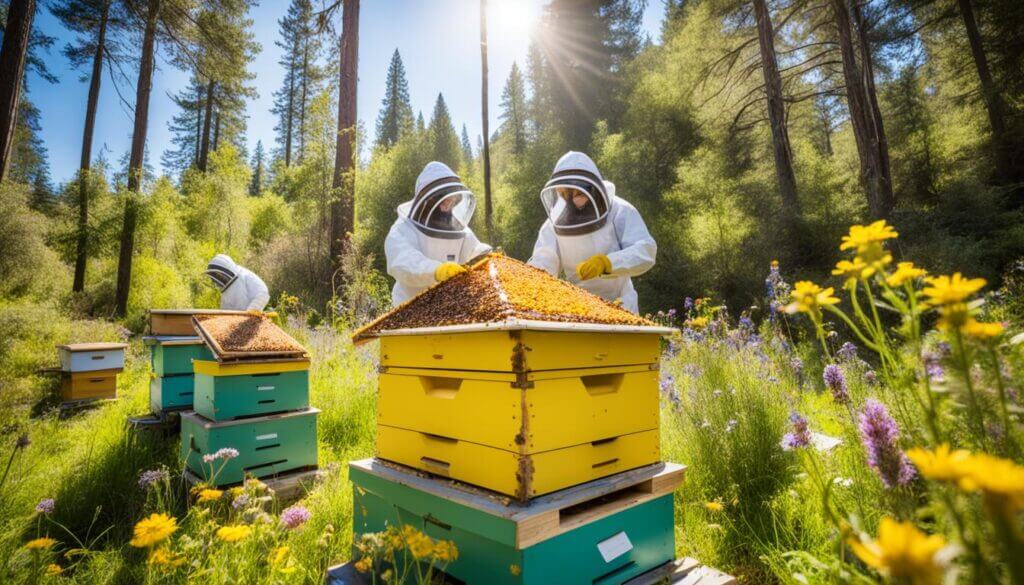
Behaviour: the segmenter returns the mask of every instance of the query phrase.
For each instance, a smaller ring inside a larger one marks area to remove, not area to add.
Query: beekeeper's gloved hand
[[[609,258],[603,254],[597,254],[584,261],[577,265],[576,272],[581,280],[588,280],[611,272],[612,268]]]
[[[459,264],[454,262],[444,262],[437,267],[434,274],[435,278],[439,283],[461,273],[466,272],[466,268]]]

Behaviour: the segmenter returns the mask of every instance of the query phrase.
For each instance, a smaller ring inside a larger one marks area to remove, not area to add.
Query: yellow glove
[[[612,268],[609,258],[605,255],[601,254],[597,254],[584,261],[577,265],[576,272],[581,280],[588,280],[597,277],[601,275],[610,273]]]
[[[454,262],[444,262],[437,267],[434,274],[435,278],[438,282],[444,281],[456,275],[467,271],[466,268],[459,264]]]

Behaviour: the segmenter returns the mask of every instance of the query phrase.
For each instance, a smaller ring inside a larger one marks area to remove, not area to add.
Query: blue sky
[[[465,122],[474,145],[481,129],[479,30],[479,0],[364,0],[361,4],[358,117],[372,135],[384,91],[387,66],[396,47],[404,60],[414,111],[422,111],[428,121],[438,93],[443,92],[458,131]],[[66,182],[78,169],[87,84],[80,80],[80,73],[71,69],[59,49],[74,36],[43,7],[36,17],[36,26],[57,40],[46,61],[60,82],[54,86],[34,76],[29,79],[30,96],[41,112],[42,138],[48,150],[54,183]],[[530,29],[540,13],[545,0],[489,0],[490,125],[497,128],[501,90],[514,60],[524,65]],[[255,36],[263,48],[252,65],[259,97],[248,104],[248,145],[251,150],[260,139],[268,149],[273,147],[275,118],[270,114],[273,92],[280,86],[284,71],[277,63],[281,50],[273,43],[278,37],[278,19],[285,13],[289,0],[263,0],[252,12]],[[159,171],[160,159],[170,140],[168,124],[176,109],[169,97],[187,84],[188,75],[159,58],[151,105],[147,160]],[[109,161],[118,162],[130,144],[131,114],[118,97],[109,77],[104,77],[93,153],[105,150]],[[649,0],[643,26],[657,40],[664,6],[660,0]],[[134,101],[134,87],[120,88],[126,98]]]

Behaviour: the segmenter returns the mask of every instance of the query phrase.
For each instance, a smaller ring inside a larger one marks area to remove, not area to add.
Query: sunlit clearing
[[[537,21],[540,11],[538,4],[535,0],[489,0],[487,7],[488,15],[488,28],[496,35],[512,37],[527,37],[532,33]]]

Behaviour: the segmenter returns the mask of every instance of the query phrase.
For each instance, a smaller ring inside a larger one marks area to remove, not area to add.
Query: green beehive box
[[[309,407],[308,360],[297,360],[262,362],[222,363],[211,361],[198,360],[193,363],[195,374],[195,388],[194,411],[211,420],[220,421],[303,409]]]
[[[239,420],[216,422],[205,418],[194,412],[183,413],[181,417],[181,439],[180,456],[189,470],[202,480],[217,486],[229,485],[241,482],[245,476],[264,477],[294,470],[314,468],[317,464],[317,434],[316,421],[319,410],[314,407],[305,410]],[[238,450],[238,457],[205,463],[202,456],[215,453],[223,447]]]
[[[145,343],[150,345],[151,365],[153,373],[158,376],[168,376],[188,374],[193,374],[192,360],[213,360],[213,354],[198,336],[154,336],[144,338]]]
[[[170,376],[156,376],[151,379],[150,388],[150,403],[152,412],[155,413],[192,408],[194,389],[194,377],[190,374]]]
[[[362,534],[382,531],[391,525],[411,525],[435,539],[455,541],[459,558],[444,569],[449,576],[466,583],[511,584],[578,583],[587,585],[621,583],[674,559],[673,490],[681,483],[685,467],[673,464],[655,464],[587,483],[518,504],[481,491],[422,476],[413,471],[372,460],[351,462],[349,475],[354,485],[354,540]]]

